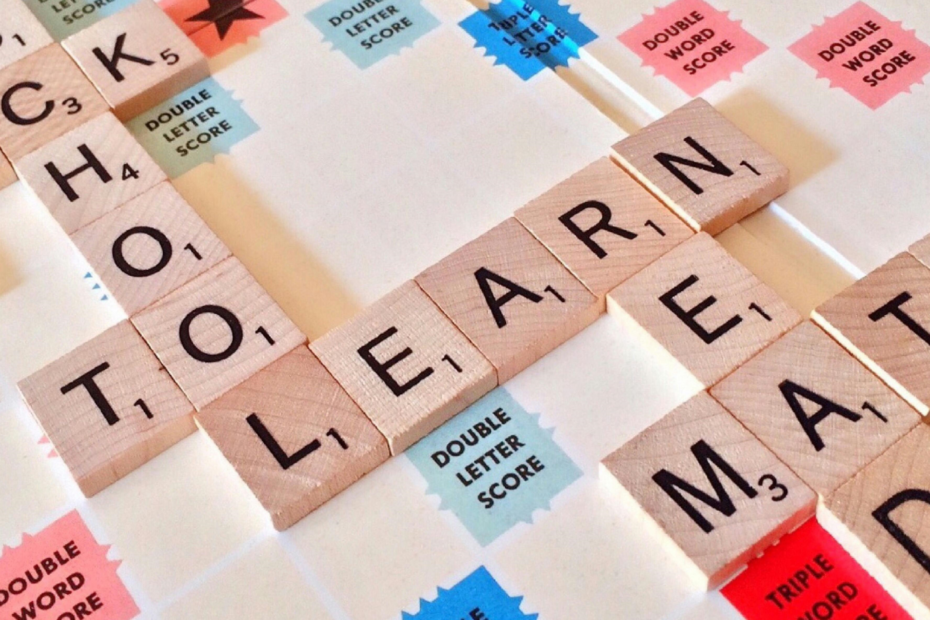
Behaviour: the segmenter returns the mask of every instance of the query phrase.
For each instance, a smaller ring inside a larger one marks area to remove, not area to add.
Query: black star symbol
[[[235,22],[241,20],[264,19],[264,17],[244,7],[245,0],[208,0],[209,8],[188,18],[187,22],[206,22],[215,24],[219,38],[223,40]]]

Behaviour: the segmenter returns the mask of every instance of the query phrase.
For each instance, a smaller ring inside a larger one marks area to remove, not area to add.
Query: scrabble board
[[[923,419],[930,407],[930,175],[930,11],[909,0],[829,0],[791,5],[734,0],[497,0],[0,0],[0,423],[0,619],[281,618],[335,620],[867,619],[930,618],[930,436]]]

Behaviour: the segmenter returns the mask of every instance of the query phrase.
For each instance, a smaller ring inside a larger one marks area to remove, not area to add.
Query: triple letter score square
[[[441,425],[495,387],[497,378],[494,368],[413,281],[409,281],[364,310],[348,323],[331,331],[311,344],[311,349],[388,440],[393,455],[398,454]]]
[[[734,574],[748,561],[813,514],[817,495],[718,403],[702,392],[671,412],[603,460],[602,474],[607,481],[616,480],[621,486],[621,498],[632,498],[690,562],[695,578],[710,590]]]
[[[193,407],[128,320],[123,321],[20,382],[18,387],[24,399],[86,496],[92,496],[151,459],[184,437],[194,432]]]
[[[608,312],[618,317],[629,316],[656,340],[706,387],[712,386],[800,321],[800,316],[771,289],[759,280],[706,233],[700,233],[677,247],[609,293],[607,300]]]
[[[688,103],[613,146],[614,155],[623,167],[694,229],[716,235],[787,191],[789,182],[789,170],[700,97]]]

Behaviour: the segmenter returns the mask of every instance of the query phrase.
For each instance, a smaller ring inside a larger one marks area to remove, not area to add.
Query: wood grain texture
[[[166,180],[165,174],[123,125],[110,112],[95,118],[39,148],[15,163],[20,177],[38,197],[66,232],[70,234],[84,227],[159,183]]]
[[[286,529],[388,459],[390,454],[386,440],[306,346],[299,346],[200,411],[195,418],[223,453],[271,516],[275,529]],[[277,456],[269,449],[268,444],[280,450]],[[258,434],[263,428],[267,434],[264,439]]]
[[[226,392],[299,345],[306,342],[305,337],[261,286],[235,257],[230,257],[171,293],[131,319],[142,335],[194,405],[199,410]]]
[[[613,146],[614,155],[623,167],[671,208],[695,230],[715,235],[758,209],[786,191],[789,183],[789,170],[702,99],[696,99]]]
[[[209,76],[209,69],[205,58],[201,52],[158,6],[149,0],[140,0],[131,6],[65,39],[62,44],[89,77],[121,120],[131,119]],[[116,62],[110,62],[118,50],[146,62],[140,62],[119,57]],[[99,48],[109,63],[104,63],[93,51]]]
[[[924,265],[930,267],[930,235],[927,235],[910,246],[907,251],[914,257]]]
[[[612,161],[604,157],[586,167],[518,210],[514,216],[541,242],[600,300],[602,312],[606,293],[691,236],[693,232],[668,209]]]
[[[817,308],[812,314],[813,320],[890,386],[903,398],[923,415],[927,415],[930,402],[930,291],[930,270],[909,254],[901,253]]]
[[[515,219],[510,218],[417,276],[416,281],[437,305],[495,366],[501,383],[507,381],[595,320],[600,314],[598,300]]]
[[[328,333],[311,344],[311,349],[388,440],[392,454],[397,455],[498,385],[494,368],[413,281],[409,281],[368,307],[346,324]]]
[[[107,111],[107,104],[84,74],[59,45],[53,44],[24,58],[0,71],[0,96],[10,96],[10,113],[0,114],[0,148],[14,164],[21,158],[45,144]]]
[[[710,393],[716,399],[821,496],[827,496],[873,460],[920,422],[920,416],[881,381],[814,324],[806,322],[790,331],[713,388]]]
[[[22,0],[0,0],[0,15],[3,21],[0,25],[0,70],[55,42]]]
[[[915,618],[926,616],[930,611],[930,566],[926,559],[930,549],[926,534],[930,525],[930,461],[930,428],[921,424],[828,498],[823,509],[840,522],[856,540],[850,541],[840,532],[831,531],[845,547],[854,548],[861,543],[871,557],[858,559],[873,574],[880,577],[879,582],[903,603],[909,602],[901,595],[902,591],[917,601],[917,609],[910,605],[905,605]],[[909,539],[913,545],[910,550],[903,544]],[[898,538],[891,533],[896,529],[900,529]],[[881,563],[877,568],[867,559]],[[916,615],[919,608],[922,616]]]
[[[92,496],[148,461],[195,430],[192,406],[130,323],[123,321],[20,382],[18,387],[24,399],[86,496]],[[99,405],[93,394],[94,389],[99,390],[99,398],[108,404]],[[81,384],[74,384],[83,377]]]
[[[715,587],[731,576],[748,561],[813,514],[817,496],[793,472],[706,393],[700,393],[667,415],[606,458],[602,465],[706,577],[708,589]],[[718,510],[678,485],[670,488],[679,493],[681,505],[660,484],[669,474],[690,485],[724,510]],[[714,489],[709,471],[714,471],[722,488]],[[704,455],[706,469],[702,469],[698,454]],[[689,515],[682,506],[689,505],[696,515]],[[708,447],[716,456],[708,456]]]
[[[72,240],[127,315],[132,316],[229,257],[231,253],[173,187],[165,181],[72,235]]]
[[[712,386],[801,320],[798,314],[706,233],[701,233],[677,247],[609,293],[607,304],[609,313],[629,315],[680,362],[706,387]]]
[[[0,189],[3,189],[15,183],[18,179],[15,171],[10,163],[2,153],[0,153]]]

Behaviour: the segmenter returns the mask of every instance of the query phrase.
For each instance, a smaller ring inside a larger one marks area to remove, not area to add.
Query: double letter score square
[[[302,345],[268,366],[197,413],[197,420],[231,463],[271,516],[277,530],[286,529],[390,457],[387,441],[306,346]]]
[[[414,282],[410,281],[373,304],[348,323],[328,333],[311,344],[311,349],[388,440],[392,454],[397,455],[498,385],[493,367]]]
[[[166,179],[165,174],[116,117],[109,113],[105,113],[43,146],[15,163],[22,179],[38,197],[66,232],[71,234]]]
[[[621,165],[671,208],[695,230],[716,235],[788,190],[789,170],[702,99],[696,99],[613,146],[614,153]]]
[[[515,217],[565,265],[602,303],[607,292],[691,236],[693,232],[667,208],[609,158],[604,157],[584,168],[517,211]]]
[[[621,497],[631,498],[693,564],[696,576],[708,589],[716,587],[731,576],[748,561],[813,514],[817,496],[792,471],[706,393],[700,393],[673,411],[603,460],[603,472],[607,481],[616,480],[621,486]]]
[[[165,181],[72,235],[72,239],[107,288],[128,315],[132,316],[230,256],[230,252],[173,187]]]
[[[57,137],[108,111],[107,104],[79,68],[59,45],[53,44],[24,58],[0,71],[0,100],[8,102],[0,111],[0,148],[13,163]]]
[[[192,406],[130,323],[123,321],[44,368],[19,383],[19,391],[86,496],[92,496],[146,462],[195,430]]]
[[[812,315],[813,320],[865,364],[903,398],[923,415],[927,415],[930,404],[930,270],[911,255],[901,253],[817,308]]]
[[[416,281],[435,303],[495,366],[501,383],[505,382],[588,325],[599,316],[599,301],[515,219],[510,218],[417,276]]]
[[[814,324],[806,322],[793,329],[711,389],[711,395],[717,400],[817,492],[825,497],[854,475],[920,422],[920,416],[881,381]]]
[[[210,75],[206,60],[200,51],[157,5],[150,0],[140,0],[131,6],[65,39],[62,44],[89,77],[121,120],[128,120],[202,80]]]
[[[609,293],[607,304],[609,313],[617,315],[627,314],[664,347],[706,387],[713,385],[801,320],[799,315],[706,233],[700,233],[680,245]]]
[[[200,409],[307,340],[261,286],[235,257],[230,257],[131,318],[134,324],[196,408]]]

